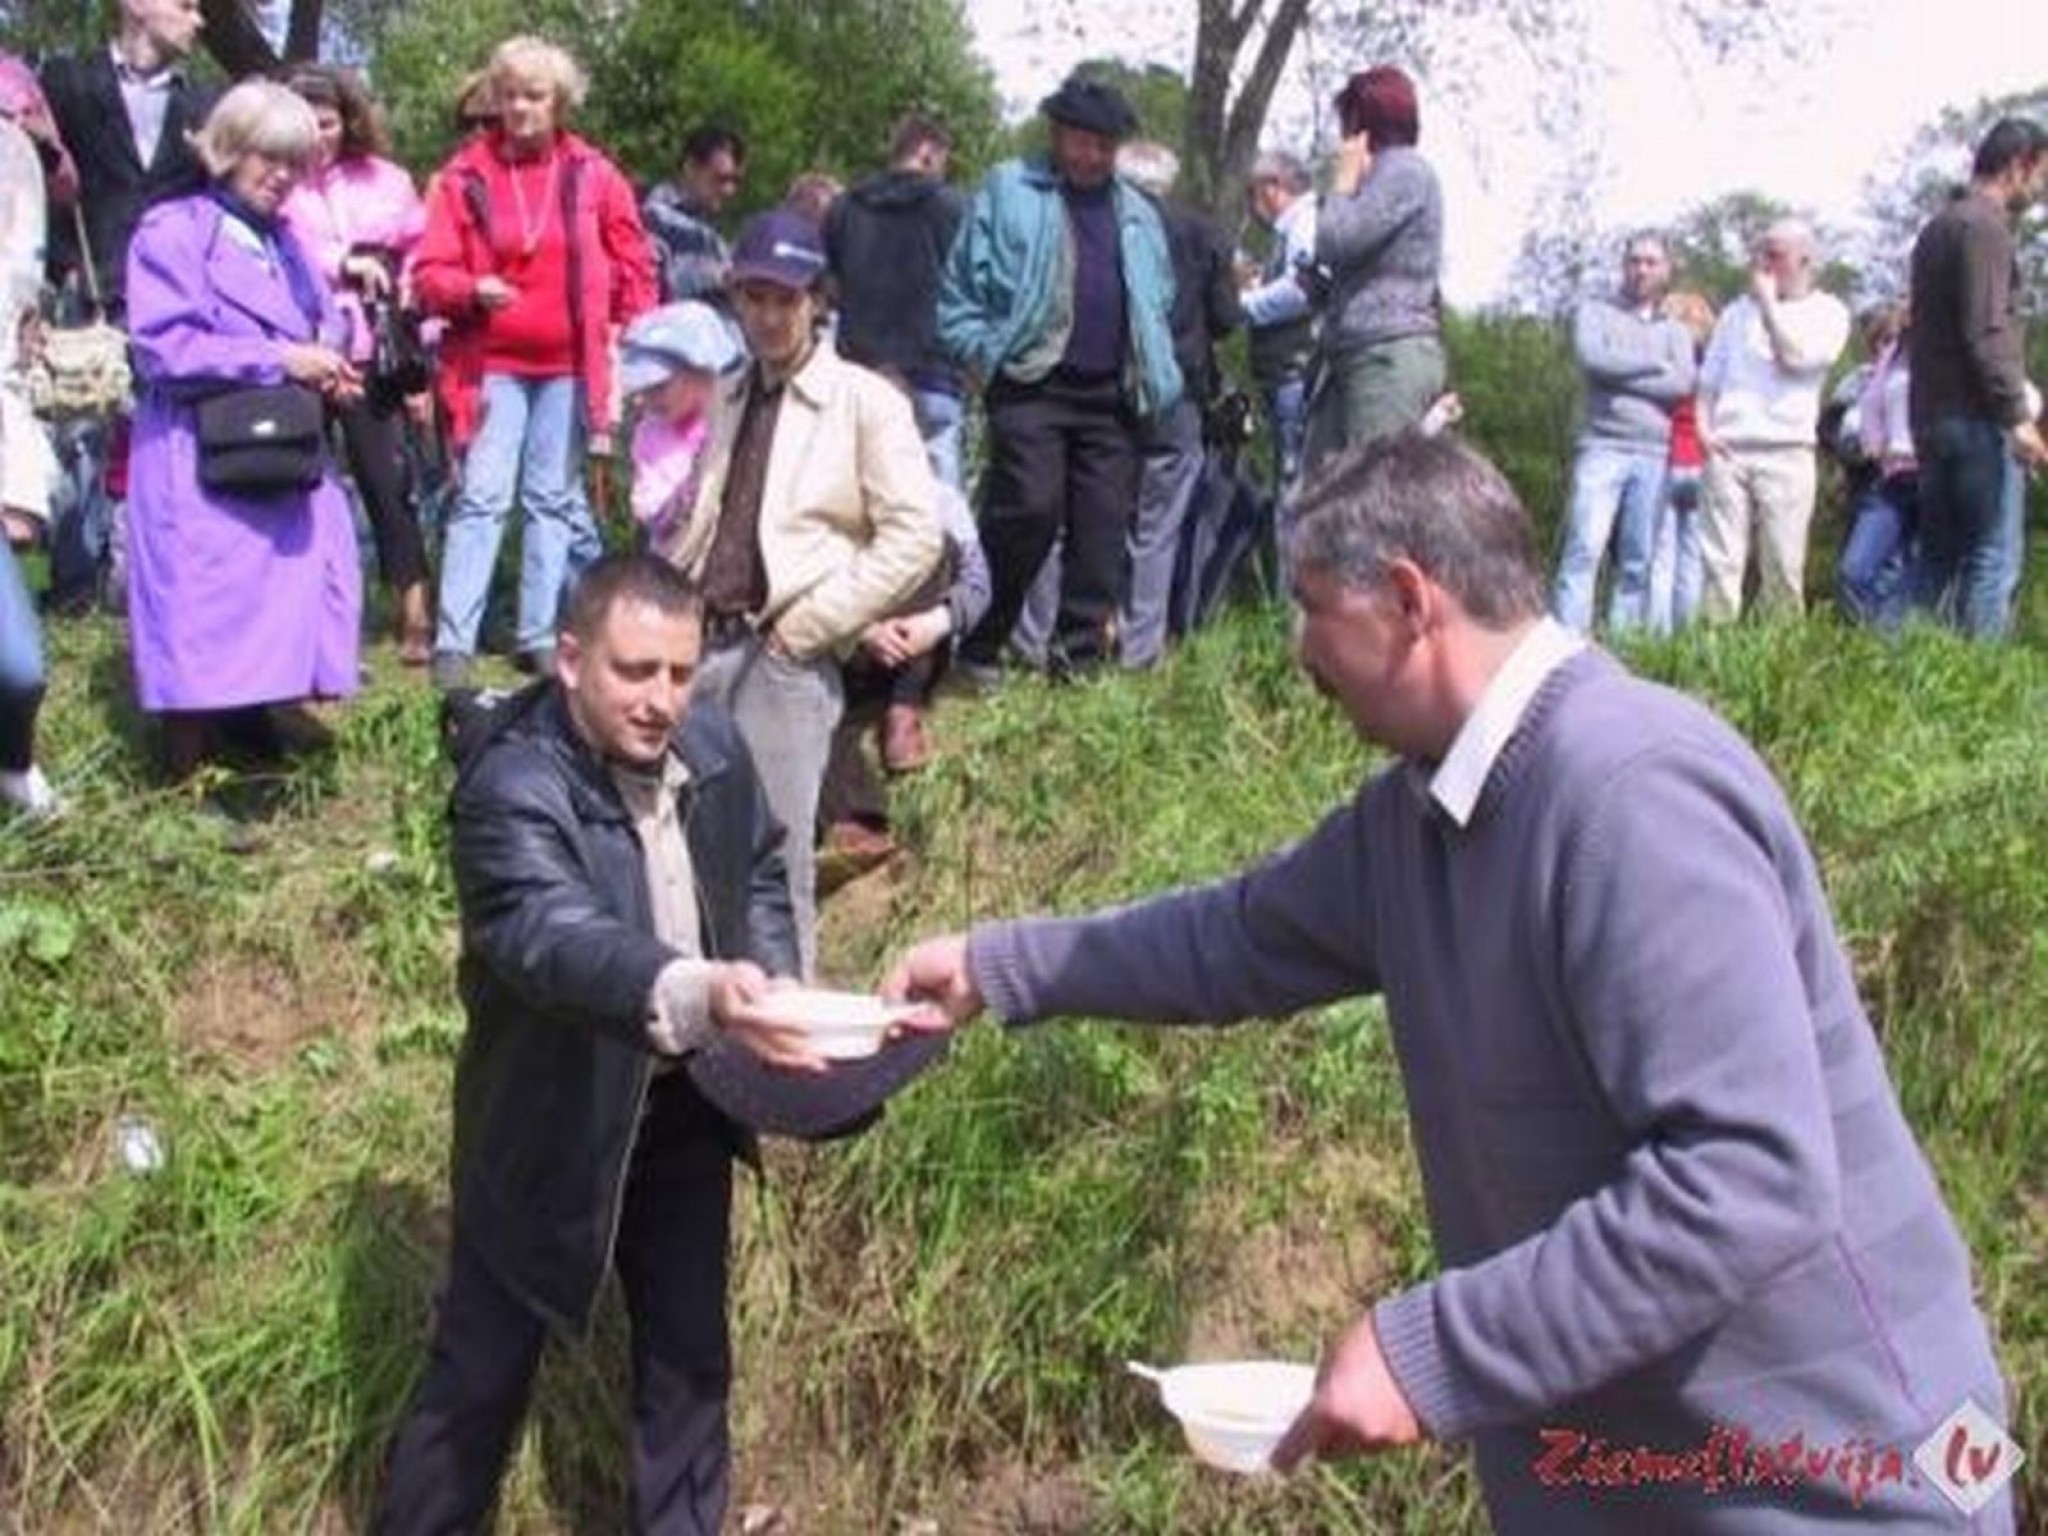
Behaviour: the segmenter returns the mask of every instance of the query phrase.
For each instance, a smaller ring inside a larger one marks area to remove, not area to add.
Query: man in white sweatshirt
[[[1814,287],[1815,241],[1810,227],[1790,217],[1771,224],[1753,254],[1750,291],[1726,307],[1712,335],[1700,374],[1698,416],[1706,458],[1702,504],[1703,617],[1726,620],[1740,616],[1752,536],[1757,545],[1758,607],[1802,612],[1805,555],[1816,485],[1815,435],[1823,380],[1848,339],[1849,314],[1839,299]]]

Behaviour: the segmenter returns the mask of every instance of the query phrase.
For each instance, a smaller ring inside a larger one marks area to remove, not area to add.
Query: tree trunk
[[[230,78],[236,80],[272,70],[279,61],[250,8],[241,0],[202,0],[201,9],[204,20],[202,44]]]
[[[324,0],[291,0],[286,36],[285,58],[296,61],[310,61],[318,58],[324,10]]]
[[[1233,101],[1230,86],[1239,56],[1265,9],[1264,0],[1199,0],[1197,33],[1183,140],[1183,196],[1218,213],[1235,194],[1257,151],[1259,134],[1288,56],[1308,15],[1309,0],[1280,0],[1261,35],[1258,51],[1242,89]]]
[[[201,0],[204,47],[233,80],[270,72],[285,60],[312,60],[318,58],[325,0],[290,0],[283,57],[272,47],[260,26],[250,0]]]

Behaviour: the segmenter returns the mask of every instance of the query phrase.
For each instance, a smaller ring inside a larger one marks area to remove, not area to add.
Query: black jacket
[[[870,368],[898,372],[914,387],[962,391],[959,370],[937,342],[936,307],[942,271],[966,208],[962,195],[943,182],[907,171],[889,170],[861,182],[833,203],[824,225],[828,267],[837,285],[839,305],[838,347],[845,357]]]
[[[1177,288],[1170,318],[1176,358],[1184,379],[1185,398],[1198,407],[1206,405],[1221,382],[1214,355],[1216,343],[1242,323],[1243,316],[1229,246],[1219,226],[1209,217],[1171,199],[1155,201],[1166,233]]]
[[[187,68],[170,90],[164,124],[150,165],[141,164],[109,50],[103,47],[82,57],[55,57],[45,64],[40,78],[55,120],[79,171],[80,201],[102,294],[115,317],[123,313],[127,249],[142,212],[156,201],[200,191],[207,181],[205,169],[185,136],[203,123],[213,103],[215,93],[194,83]],[[49,271],[57,283],[80,264],[75,222],[67,213],[49,221]]]
[[[465,740],[452,804],[453,862],[463,930],[458,982],[469,1022],[457,1066],[453,1171],[456,1231],[503,1282],[546,1315],[575,1327],[586,1324],[611,1256],[628,1163],[653,1064],[645,1036],[653,984],[675,953],[654,937],[642,846],[607,769],[573,731],[555,684],[537,685],[509,701]],[[745,747],[730,719],[708,704],[691,706],[673,745],[690,772],[681,807],[709,958],[752,958],[772,974],[795,974],[797,954],[778,826],[770,813]],[[726,1120],[735,1151],[751,1146],[747,1134]]]

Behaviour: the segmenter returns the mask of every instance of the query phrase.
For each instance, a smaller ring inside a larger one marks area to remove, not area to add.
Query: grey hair
[[[1508,481],[1491,462],[1452,435],[1427,436],[1411,430],[1344,453],[1304,487],[1284,541],[1289,568],[1316,568],[1346,587],[1363,591],[1379,586],[1392,562],[1406,559],[1453,596],[1476,623],[1503,629],[1544,612],[1544,578],[1532,521]]]
[[[1180,166],[1179,157],[1164,144],[1148,140],[1130,140],[1119,146],[1116,155],[1116,172],[1153,197],[1164,197],[1170,193],[1178,177]]]
[[[280,83],[254,78],[232,86],[215,104],[201,127],[187,137],[194,151],[213,179],[228,177],[238,163],[253,152],[301,168],[313,160],[319,132],[313,109],[303,98]]]
[[[1307,192],[1313,181],[1307,166],[1298,156],[1283,150],[1273,150],[1260,153],[1252,162],[1248,178],[1252,183],[1272,179],[1296,194]]]

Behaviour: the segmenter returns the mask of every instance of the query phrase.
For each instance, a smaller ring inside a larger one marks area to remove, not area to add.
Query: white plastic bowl
[[[1316,1372],[1312,1366],[1269,1360],[1200,1363],[1159,1371],[1156,1376],[1164,1405],[1179,1421],[1191,1450],[1204,1463],[1233,1473],[1254,1474],[1271,1470],[1271,1453],[1312,1398]]]
[[[829,1060],[853,1060],[872,1056],[883,1044],[890,1026],[913,1011],[910,1005],[892,1004],[870,994],[822,989],[795,988],[774,992],[766,1001],[766,1010],[779,1020],[803,1029],[816,1053]]]

